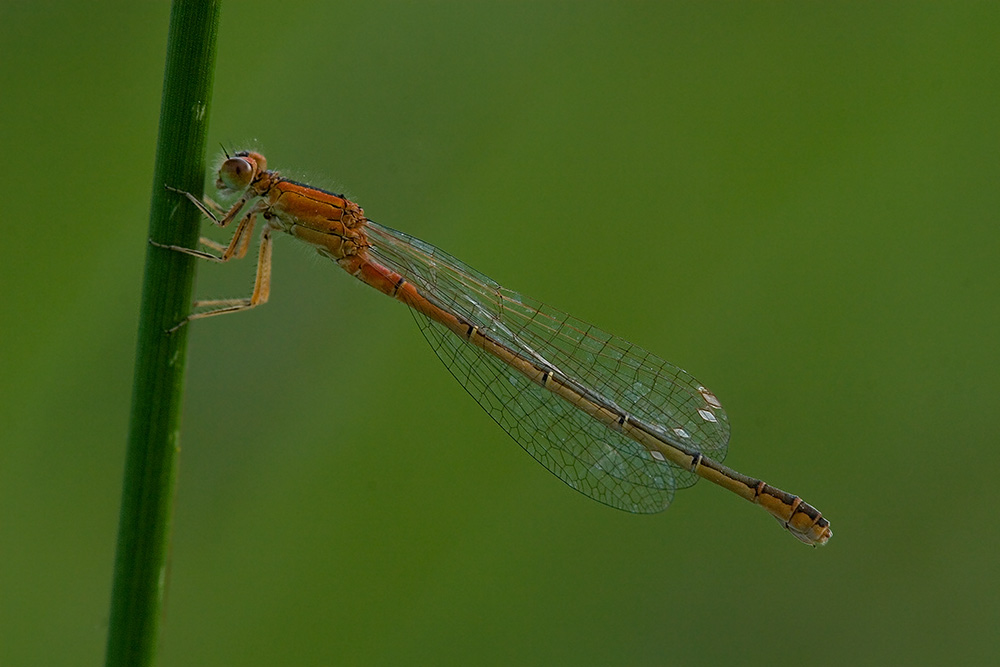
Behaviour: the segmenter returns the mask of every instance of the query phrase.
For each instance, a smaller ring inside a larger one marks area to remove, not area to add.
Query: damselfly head
[[[241,192],[247,188],[257,176],[266,170],[266,159],[259,153],[246,151],[242,151],[226,159],[219,168],[216,187],[224,193]]]

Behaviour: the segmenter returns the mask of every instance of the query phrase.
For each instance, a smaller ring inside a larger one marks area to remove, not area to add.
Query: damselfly
[[[808,545],[824,545],[832,535],[828,519],[798,497],[722,465],[729,439],[728,418],[716,396],[683,370],[618,337],[508,289],[432,245],[369,220],[357,204],[340,195],[281,177],[258,152],[244,151],[224,159],[215,185],[222,193],[240,195],[228,210],[177,189],[220,228],[239,221],[228,247],[202,238],[202,244],[220,254],[159,243],[155,245],[217,262],[245,257],[258,214],[264,219],[253,291],[250,298],[194,302],[203,309],[180,322],[251,309],[269,300],[272,233],[283,231],[309,244],[357,279],[410,307],[427,341],[455,378],[514,440],[567,485],[609,506],[635,513],[658,512],[670,505],[676,489],[689,487],[702,477],[764,508],[797,538]]]

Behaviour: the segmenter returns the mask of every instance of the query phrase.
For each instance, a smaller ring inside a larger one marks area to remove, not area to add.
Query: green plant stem
[[[178,439],[186,350],[187,326],[171,334],[164,333],[188,314],[194,277],[194,258],[179,253],[147,245],[140,313],[132,404],[129,428],[105,665],[148,665],[155,662],[165,587],[178,447]],[[175,0],[172,6],[151,203],[149,238],[161,243],[195,247],[201,218],[195,207],[184,205],[182,197],[165,189],[165,184],[200,195],[204,177],[204,152],[221,0]]]

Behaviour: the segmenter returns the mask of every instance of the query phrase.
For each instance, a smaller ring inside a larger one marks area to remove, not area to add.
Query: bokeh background
[[[970,664],[996,661],[1000,367],[1000,5],[991,2],[811,3],[357,3],[241,1],[224,7],[209,144],[264,149],[273,167],[353,196],[373,219],[429,240],[500,281],[644,346],[694,373],[722,398],[734,427],[728,464],[802,496],[829,516],[836,535],[825,549],[806,549],[754,507],[704,482],[678,496],[666,514],[636,517],[607,508],[568,489],[518,448],[465,393],[430,351],[404,308],[363,286],[291,239],[278,238],[271,304],[254,312],[192,326],[162,665],[484,664]],[[0,269],[0,665],[86,665],[103,659],[155,141],[169,8],[166,2],[36,3],[0,5],[0,154],[3,162]],[[243,296],[250,289],[253,265],[201,266],[196,292],[203,297]]]

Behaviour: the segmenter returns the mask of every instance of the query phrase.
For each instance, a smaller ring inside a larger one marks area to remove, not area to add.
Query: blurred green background
[[[734,427],[728,464],[802,496],[829,516],[836,536],[825,549],[806,549],[754,507],[704,482],[678,496],[668,513],[649,517],[616,512],[569,490],[519,449],[460,388],[430,351],[403,307],[373,292],[287,237],[277,241],[271,304],[251,313],[192,326],[162,665],[397,664],[985,663],[995,661],[999,610],[997,509],[1000,288],[1000,5],[993,3],[282,3],[246,1],[224,7],[209,143],[261,148],[275,169],[351,195],[372,218],[432,242],[507,285],[599,325],[690,370],[722,398]],[[86,665],[103,661],[138,307],[169,6],[166,2],[40,3],[0,5],[0,154],[3,158],[0,337],[0,665]],[[248,294],[254,267],[249,263],[199,267],[198,296],[222,297]]]

